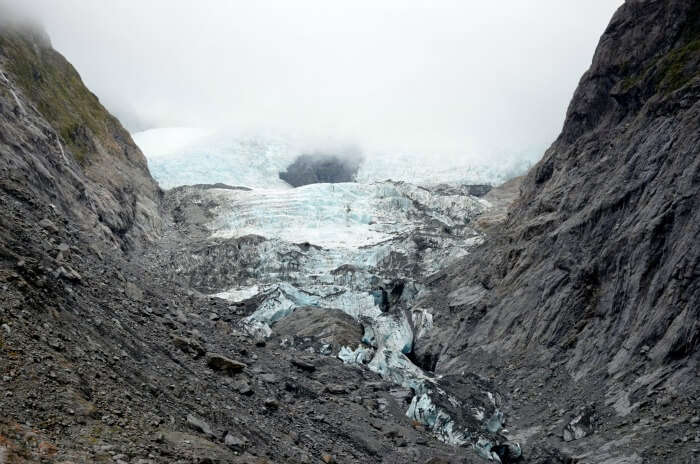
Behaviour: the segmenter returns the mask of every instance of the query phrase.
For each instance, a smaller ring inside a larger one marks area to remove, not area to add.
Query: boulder
[[[173,338],[173,344],[182,351],[189,354],[192,354],[196,357],[200,357],[205,354],[205,350],[196,340],[189,338],[176,335]]]
[[[345,386],[337,384],[328,384],[325,389],[328,393],[330,393],[334,395],[339,395],[346,394],[347,390]]]
[[[43,218],[45,219],[40,220],[38,224],[43,229],[52,234],[57,234],[59,230],[58,229],[56,225],[50,220],[47,218]]]
[[[244,450],[247,446],[247,440],[245,437],[241,437],[233,434],[228,431],[224,439],[224,444],[230,449],[234,451],[240,452]]]
[[[291,364],[300,369],[307,372],[312,372],[316,369],[315,365],[305,361],[298,359],[292,359],[290,362]]]
[[[203,433],[208,436],[214,437],[215,435],[211,427],[207,422],[200,418],[192,414],[187,414],[186,419],[187,425],[194,430]]]
[[[580,439],[586,437],[594,432],[595,418],[595,410],[591,407],[587,407],[582,410],[582,412],[569,422],[565,427],[563,433],[563,440],[567,442]]]
[[[236,361],[218,353],[206,353],[206,363],[209,368],[218,371],[223,371],[229,374],[234,374],[241,371],[248,366],[242,362]]]

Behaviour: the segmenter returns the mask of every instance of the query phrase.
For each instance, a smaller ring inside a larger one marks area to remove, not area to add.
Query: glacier
[[[373,370],[385,379],[414,392],[405,415],[431,429],[436,438],[457,446],[471,445],[482,457],[497,459],[491,448],[506,442],[500,434],[505,420],[492,394],[485,387],[470,394],[470,403],[463,401],[451,382],[424,371],[409,358],[415,344],[433,328],[432,309],[421,304],[424,289],[423,278],[436,272],[484,241],[482,235],[472,227],[472,221],[491,206],[487,201],[470,195],[465,178],[482,184],[502,180],[498,171],[464,166],[418,167],[416,156],[367,157],[354,183],[312,184],[292,189],[277,176],[300,152],[293,143],[281,138],[229,137],[200,130],[159,129],[133,135],[142,146],[155,177],[165,188],[193,184],[210,184],[205,190],[184,187],[177,195],[183,205],[208,205],[203,225],[207,238],[200,252],[183,251],[174,264],[176,273],[207,276],[199,286],[213,296],[252,308],[239,322],[239,329],[258,339],[273,336],[276,323],[300,308],[313,307],[340,310],[363,326],[363,336],[352,345],[333,348],[327,344],[315,349],[319,354],[336,356],[343,363]],[[220,183],[247,188],[218,188],[211,184]],[[279,343],[290,349],[294,342],[286,337]],[[391,173],[392,180],[383,180],[384,173]]]
[[[163,188],[167,189],[183,185],[223,183],[230,185],[258,188],[290,188],[278,175],[311,145],[308,140],[288,134],[250,134],[227,129],[214,129],[173,127],[151,129],[131,134],[134,140],[147,157],[151,173]],[[390,180],[426,184],[450,183],[455,184],[498,184],[527,171],[531,163],[525,158],[508,158],[497,164],[471,161],[465,161],[464,157],[440,157],[440,163],[435,163],[436,154],[402,151],[373,150],[369,148],[364,154],[364,160],[357,175],[357,180],[362,183]],[[320,141],[321,146],[328,145]]]

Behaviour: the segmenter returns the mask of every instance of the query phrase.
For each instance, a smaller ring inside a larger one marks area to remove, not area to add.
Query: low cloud
[[[77,67],[87,84],[132,130],[166,126],[227,127],[242,131],[282,132],[315,139],[348,140],[372,151],[409,151],[486,160],[517,156],[537,158],[560,130],[566,107],[581,74],[588,66],[599,37],[621,0],[593,0],[586,2],[544,0],[536,2],[398,1],[249,1],[107,0],[24,0],[14,6],[43,24],[55,45]]]

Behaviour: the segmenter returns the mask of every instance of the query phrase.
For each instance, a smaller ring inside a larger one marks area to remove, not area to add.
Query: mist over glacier
[[[207,0],[199,3],[180,0],[137,1],[25,0],[13,4],[44,24],[54,44],[76,66],[87,84],[132,132],[165,127],[233,127],[237,130],[349,139],[371,154],[416,154],[442,164],[446,158],[460,158],[473,165],[508,163],[512,157],[536,160],[557,135],[563,121],[566,105],[582,72],[587,68],[600,32],[621,0],[594,0],[587,2],[542,1],[535,6],[514,0],[498,2],[363,0],[348,2],[262,0],[254,2]]]
[[[160,128],[134,133],[133,138],[147,157],[152,174],[163,188],[171,188],[183,185],[221,183],[252,188],[290,188],[289,184],[280,179],[279,173],[283,171],[300,155],[318,152],[341,156],[349,143],[345,141],[307,138],[298,136],[255,133],[242,133],[230,130],[219,131],[193,128]],[[438,155],[433,152],[401,151],[385,151],[357,148],[363,157],[355,180],[361,183],[389,180],[410,182],[420,184],[435,184],[443,182],[462,184],[487,184],[496,185],[525,172],[536,160],[537,152],[517,153],[501,157],[498,163],[474,157]]]

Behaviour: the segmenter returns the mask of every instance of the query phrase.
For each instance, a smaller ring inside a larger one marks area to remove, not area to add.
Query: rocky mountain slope
[[[437,309],[434,329],[415,349],[417,358],[441,375],[467,369],[500,379],[514,402],[525,402],[515,414],[517,425],[530,431],[525,441],[547,441],[587,462],[690,462],[699,458],[698,411],[700,322],[700,31],[700,3],[688,0],[628,1],[617,11],[602,37],[589,70],[583,76],[570,105],[562,133],[522,182],[521,194],[503,223],[491,227],[491,237],[480,250],[434,277],[433,295],[420,304]],[[582,410],[595,411],[586,438],[568,442],[563,427]]]
[[[342,314],[320,317],[317,310],[301,311],[277,330],[276,337],[300,336],[296,328],[311,321],[319,333],[302,336],[294,350],[286,349],[279,338],[265,342],[238,329],[238,322],[251,311],[250,303],[236,304],[187,289],[148,257],[178,253],[173,247],[187,246],[192,238],[175,227],[179,212],[170,209],[148,172],[143,156],[119,124],[83,85],[76,71],[51,47],[46,37],[30,27],[3,24],[0,36],[0,252],[0,462],[131,463],[404,462],[424,462],[433,458],[456,458],[465,452],[435,440],[428,429],[404,415],[407,392],[371,371],[350,368],[334,356],[321,355],[319,347],[361,334],[361,326]]]
[[[0,95],[2,99],[2,164],[5,190],[26,191],[29,197],[46,204],[52,204],[56,214],[64,214],[70,217],[73,225],[96,232],[104,240],[125,249],[142,246],[144,242],[158,235],[160,224],[158,208],[160,190],[148,171],[145,158],[118,120],[107,112],[96,97],[83,84],[77,72],[51,45],[48,38],[34,27],[2,23],[0,38]]]
[[[611,21],[571,103],[562,134],[528,175],[487,193],[491,208],[452,185],[424,188],[400,182],[301,187],[292,195],[215,185],[185,187],[162,194],[148,172],[143,155],[42,33],[28,27],[1,25],[0,38],[0,388],[0,462],[233,463],[467,462],[597,463],[692,462],[700,457],[699,367],[700,255],[700,156],[700,6],[693,0],[636,0],[625,3]],[[339,224],[349,221],[357,230],[348,241],[370,231],[382,239],[357,247],[357,262],[349,263],[326,233],[327,247],[293,240],[282,226],[274,239],[252,234],[271,226],[264,219],[295,213],[296,227],[302,225],[309,196],[324,199],[323,209]],[[212,227],[249,230],[243,237],[212,236]],[[364,219],[379,204],[391,213],[377,221]],[[350,316],[356,306],[371,312],[373,321]],[[248,330],[252,320],[272,334],[267,338]],[[234,286],[243,296],[209,295]],[[337,207],[332,198],[353,199],[352,208]],[[266,307],[274,317],[255,320]],[[263,216],[253,205],[270,208]]]

